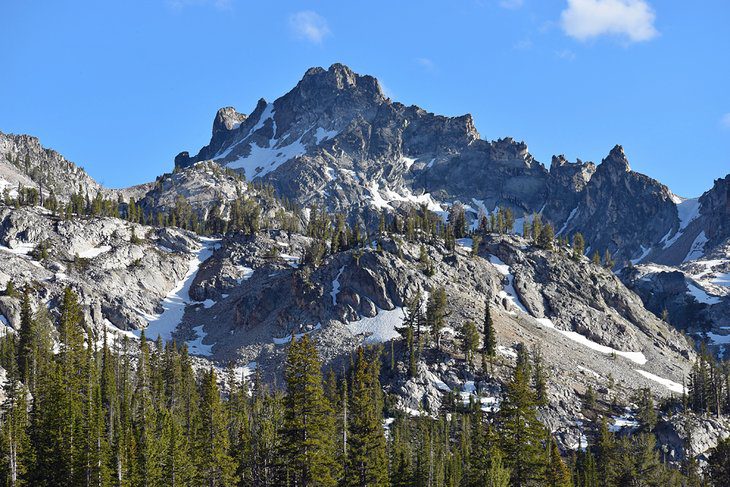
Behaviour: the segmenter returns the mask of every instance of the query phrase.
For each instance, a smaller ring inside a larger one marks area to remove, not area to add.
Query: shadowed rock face
[[[644,175],[631,171],[622,147],[617,145],[595,170],[583,190],[577,206],[578,210],[565,229],[563,234],[570,234],[580,231],[585,237],[592,251],[609,251],[617,263],[621,264],[642,253],[642,247],[650,248],[673,228],[678,220],[676,205],[672,200],[671,192],[663,185]]]
[[[708,248],[719,244],[726,239],[730,237],[730,175],[723,177],[714,181],[713,188],[702,195],[699,199],[701,216],[705,221],[703,226],[708,239]]]

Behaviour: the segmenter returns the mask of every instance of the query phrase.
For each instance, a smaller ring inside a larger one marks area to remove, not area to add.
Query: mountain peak
[[[219,132],[224,132],[232,130],[238,127],[242,122],[246,120],[247,116],[236,111],[234,107],[229,107],[219,109],[214,120],[213,127],[213,135]]]
[[[304,95],[319,92],[323,90],[332,90],[338,92],[346,91],[359,92],[380,102],[384,101],[385,97],[379,84],[376,78],[368,75],[359,75],[346,65],[339,63],[334,63],[326,70],[321,67],[313,67],[307,70],[295,89],[297,89]]]
[[[602,167],[604,164],[608,168],[614,168],[624,172],[628,172],[631,170],[629,164],[628,160],[626,156],[623,147],[617,143],[612,149],[606,158],[602,160]]]

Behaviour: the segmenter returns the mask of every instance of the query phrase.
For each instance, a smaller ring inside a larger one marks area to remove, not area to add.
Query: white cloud
[[[427,71],[433,71],[436,67],[434,62],[431,59],[423,57],[419,57],[421,58],[416,58],[416,63],[418,64]]]
[[[289,16],[289,24],[290,28],[296,37],[317,44],[321,44],[324,38],[331,34],[328,24],[325,18],[313,11],[300,11]]]
[[[533,43],[531,39],[527,38],[522,40],[521,40],[516,43],[513,45],[513,49],[518,50],[529,50],[533,47]]]
[[[723,115],[720,120],[720,125],[724,128],[730,130],[730,112]]]
[[[572,61],[575,59],[576,55],[574,52],[568,49],[564,49],[562,50],[556,51],[556,56],[561,59],[565,60]]]
[[[499,4],[502,8],[509,9],[516,9],[521,8],[524,4],[524,0],[500,0]]]
[[[654,11],[646,0],[568,0],[568,7],[561,13],[561,25],[565,33],[569,36],[582,41],[605,35],[624,37],[631,42],[647,41],[657,36],[658,32],[654,25],[655,17]]]

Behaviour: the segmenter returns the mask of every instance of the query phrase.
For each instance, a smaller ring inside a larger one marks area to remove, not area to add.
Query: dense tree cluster
[[[381,346],[357,350],[343,368],[323,373],[315,344],[308,335],[290,340],[284,369],[285,391],[267,388],[257,372],[249,382],[232,369],[221,372],[211,368],[195,369],[184,345],[123,338],[99,336],[85,325],[79,299],[70,287],[61,298],[59,316],[53,320],[42,302],[35,311],[29,291],[12,291],[21,304],[21,326],[18,334],[7,334],[0,341],[0,364],[7,372],[0,422],[0,476],[6,485],[223,486],[534,486],[700,485],[689,482],[702,479],[697,468],[669,469],[660,459],[653,433],[657,415],[648,389],[637,396],[639,430],[631,435],[617,435],[609,431],[605,417],[598,416],[587,432],[590,444],[565,458],[554,439],[538,419],[537,411],[547,403],[547,375],[539,348],[518,347],[517,365],[504,387],[500,408],[484,408],[476,396],[448,395],[441,410],[403,412],[381,387],[381,374],[402,370],[415,377],[425,347],[438,347],[436,330],[446,311],[446,296],[436,289],[425,299],[418,293],[408,304],[399,356],[384,354]],[[482,327],[466,322],[460,333],[465,360],[470,363],[479,351],[487,363],[495,359],[496,344],[491,313],[487,305]],[[712,452],[706,480],[714,485],[726,485],[730,447],[725,441]],[[712,378],[711,364],[699,361],[695,373],[700,378],[703,366]],[[381,371],[384,361],[391,368]]]

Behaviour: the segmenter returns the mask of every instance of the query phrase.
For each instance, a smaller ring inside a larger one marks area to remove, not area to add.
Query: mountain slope
[[[38,138],[27,135],[4,134],[0,131],[0,192],[6,187],[10,189],[16,189],[19,184],[25,187],[32,187],[37,189],[47,196],[52,191],[59,200],[68,200],[73,193],[77,193],[81,189],[81,194],[88,194],[91,199],[102,190],[102,186],[95,181],[82,169],[66,159],[56,151],[42,147]]]
[[[522,218],[538,212],[565,236],[582,231],[593,251],[609,251],[618,266],[644,258],[682,225],[675,197],[664,185],[631,170],[621,147],[617,145],[598,166],[591,163],[570,163],[561,157],[554,158],[549,171],[530,154],[526,144],[506,138],[491,142],[481,139],[470,116],[442,117],[413,106],[408,107],[386,98],[374,77],[358,75],[344,65],[336,64],[327,69],[311,68],[293,90],[272,102],[261,100],[247,117],[228,107],[217,114],[210,144],[191,157],[185,152],[174,159],[178,168],[211,159],[224,166],[244,173],[247,178],[270,182],[280,195],[303,206],[319,205],[374,225],[381,211],[393,212],[405,206],[425,204],[433,211],[444,212],[456,201],[465,205],[471,220],[495,211],[499,206],[512,208],[520,224]]]

